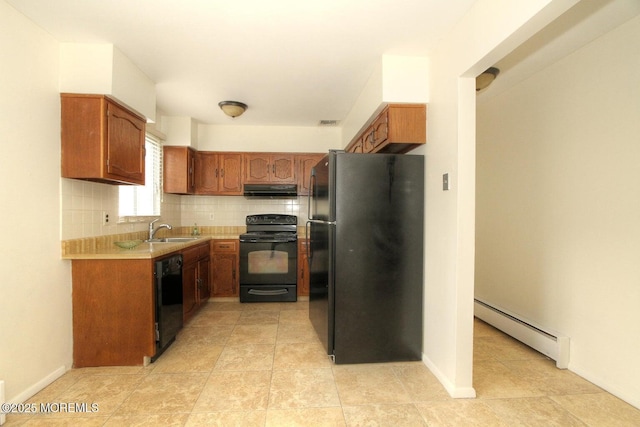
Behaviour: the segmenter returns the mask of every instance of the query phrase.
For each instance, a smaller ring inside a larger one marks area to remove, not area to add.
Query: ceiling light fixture
[[[243,114],[247,108],[247,105],[243,103],[235,101],[221,101],[218,105],[225,114],[233,118],[237,117]]]
[[[490,67],[481,74],[476,77],[476,90],[477,92],[489,86],[495,79],[500,72],[499,68]]]

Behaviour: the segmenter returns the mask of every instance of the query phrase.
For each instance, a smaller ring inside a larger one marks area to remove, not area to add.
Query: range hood
[[[297,198],[297,184],[244,184],[244,196],[248,198],[269,198],[273,199],[280,198]]]

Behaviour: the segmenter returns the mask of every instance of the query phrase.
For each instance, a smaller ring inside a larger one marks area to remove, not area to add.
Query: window
[[[119,186],[119,216],[121,221],[136,221],[136,217],[160,216],[160,210],[162,198],[162,144],[160,140],[152,135],[147,134],[145,144],[146,153],[145,160],[145,186],[139,186],[134,185],[130,186],[125,185]]]

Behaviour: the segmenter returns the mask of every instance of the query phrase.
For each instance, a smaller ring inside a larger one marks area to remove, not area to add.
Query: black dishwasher
[[[155,282],[156,306],[155,315],[156,355],[150,360],[154,361],[164,352],[175,339],[176,335],[183,325],[183,307],[182,266],[183,262],[182,255],[174,255],[155,262],[155,268],[154,272]]]

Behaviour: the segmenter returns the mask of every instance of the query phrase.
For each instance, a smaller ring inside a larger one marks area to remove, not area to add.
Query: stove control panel
[[[297,225],[297,216],[293,215],[275,214],[261,214],[259,215],[250,215],[246,217],[246,224],[249,225]]]

